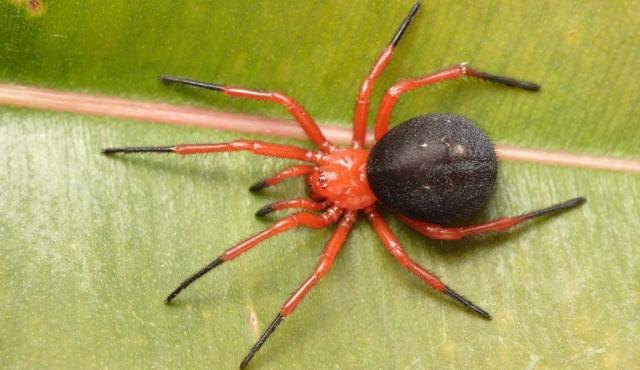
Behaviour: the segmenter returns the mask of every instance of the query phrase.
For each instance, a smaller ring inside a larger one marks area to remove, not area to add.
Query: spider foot
[[[258,218],[266,215],[274,211],[282,210],[287,209],[299,209],[312,210],[319,211],[327,209],[332,204],[328,201],[322,201],[318,202],[311,199],[303,198],[296,198],[292,199],[279,201],[266,205],[258,210],[255,214]]]
[[[267,339],[284,320],[285,318],[280,312],[276,317],[269,326],[259,339],[250,350],[241,363],[239,367],[240,369],[244,369],[248,364]]]
[[[466,298],[462,296],[453,290],[446,286],[442,292],[457,302],[463,305],[472,311],[478,314],[487,320],[491,320],[492,318],[490,314]]]
[[[275,211],[273,204],[268,204],[259,209],[255,214],[256,217],[261,217],[265,216],[270,213],[274,211]]]
[[[260,181],[253,184],[249,189],[250,192],[256,193],[260,191],[269,186],[266,181],[262,180],[264,181]]]
[[[220,265],[226,261],[221,257],[219,257],[185,280],[164,299],[165,304],[171,304],[178,294],[187,287],[195,281],[207,273]]]
[[[484,80],[495,83],[503,85],[508,87],[517,88],[530,91],[539,91],[542,87],[538,84],[533,82],[516,79],[509,77],[496,75],[489,73],[474,70],[467,67],[465,63],[461,64],[461,65],[466,75]]]
[[[530,219],[535,218],[549,214],[557,213],[583,204],[587,201],[585,197],[577,197],[567,201],[550,206],[545,208],[530,212],[521,216],[526,219]]]

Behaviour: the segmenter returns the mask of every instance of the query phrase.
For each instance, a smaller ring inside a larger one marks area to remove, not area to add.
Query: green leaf
[[[288,296],[312,271],[332,230],[293,230],[270,240],[231,263],[225,264],[185,291],[171,307],[161,301],[181,281],[228,247],[262,229],[276,218],[257,220],[252,214],[264,204],[305,194],[304,183],[293,180],[255,196],[247,187],[288,165],[282,161],[241,154],[183,157],[148,155],[108,158],[99,154],[101,147],[116,145],[160,145],[231,140],[239,134],[6,107],[0,110],[0,281],[0,368],[235,368]],[[495,316],[490,322],[478,318],[423,285],[394,262],[364,220],[358,222],[330,272],[277,331],[251,363],[254,368],[595,368],[633,368],[638,364],[640,284],[639,175],[503,162],[497,193],[478,220],[521,213],[584,194],[589,203],[559,216],[525,224],[510,232],[452,242],[430,241],[384,215],[411,256]],[[207,81],[286,92],[300,101],[317,120],[349,127],[358,86],[412,2],[211,2],[52,1],[28,2],[14,0],[0,3],[0,79],[4,82],[191,105],[288,119],[285,110],[269,103],[232,99],[209,92],[165,87],[156,80],[160,74],[181,75]],[[397,78],[417,76],[466,60],[476,69],[540,82],[544,89],[536,95],[470,80],[445,83],[403,96],[392,117],[395,123],[428,111],[454,112],[475,119],[498,143],[638,159],[640,87],[638,83],[640,7],[635,1],[550,2],[508,3],[486,0],[471,2],[426,2],[373,92],[374,102]],[[261,136],[265,140],[311,147],[308,143]]]

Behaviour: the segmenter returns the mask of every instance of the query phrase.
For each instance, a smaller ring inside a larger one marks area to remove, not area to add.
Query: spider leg
[[[418,1],[413,6],[394,35],[389,45],[384,49],[375,62],[366,79],[362,82],[354,112],[353,145],[354,149],[364,147],[368,110],[370,103],[370,95],[375,81],[390,61],[394,52],[395,48],[403,35],[406,31],[410,23],[420,8],[420,2]]]
[[[336,256],[343,244],[356,219],[357,211],[351,210],[347,210],[334,233],[328,242],[319,263],[316,267],[312,275],[306,280],[302,284],[283,305],[274,320],[250,350],[240,365],[240,369],[244,368],[268,338],[285,318],[291,314],[298,304],[306,295],[315,284],[329,271]]]
[[[321,228],[326,227],[329,223],[336,222],[342,213],[341,208],[333,207],[319,215],[300,212],[281,219],[262,231],[228,249],[213,261],[182,282],[178,287],[167,296],[164,303],[169,303],[173,301],[178,294],[192,283],[216,267],[223,263],[231,260],[254,247],[264,240],[288,230],[294,227],[303,226],[311,228]]]
[[[262,190],[267,187],[275,185],[284,180],[291,177],[301,176],[311,174],[314,170],[314,166],[304,165],[298,165],[286,169],[264,180],[257,182],[251,186],[249,190],[252,192],[257,192]]]
[[[482,224],[463,227],[444,227],[422,221],[414,220],[402,215],[398,215],[399,219],[418,232],[430,238],[436,239],[449,240],[459,239],[466,236],[499,231],[507,229],[526,221],[542,216],[561,212],[582,204],[587,201],[585,197],[578,197],[542,209],[530,212],[519,216],[498,218],[489,222]]]
[[[455,79],[465,75],[486,80],[507,86],[532,91],[536,91],[540,89],[539,85],[534,83],[515,79],[508,77],[499,76],[483,72],[476,71],[463,64],[459,64],[425,76],[414,79],[401,80],[386,91],[381,101],[378,111],[375,123],[375,140],[379,140],[388,130],[388,125],[392,109],[399,98],[402,94],[413,90],[417,88],[437,83],[446,80]]]
[[[364,211],[373,227],[376,232],[382,241],[385,247],[396,259],[402,266],[437,291],[446,295],[486,319],[491,319],[490,314],[453,290],[446,285],[436,276],[419,265],[409,257],[395,236],[382,217],[376,212],[374,207],[370,207]]]
[[[163,82],[174,83],[179,83],[192,86],[199,87],[221,92],[229,96],[250,99],[271,101],[280,104],[285,107],[300,125],[312,142],[320,149],[326,153],[332,152],[335,148],[325,137],[318,126],[313,119],[296,100],[282,93],[276,92],[266,92],[236,87],[219,85],[196,81],[184,78],[169,76],[161,76],[160,78]]]
[[[102,154],[152,152],[160,152],[180,154],[182,155],[208,153],[246,151],[259,155],[299,160],[309,162],[318,163],[323,157],[322,153],[287,145],[276,144],[258,141],[242,140],[235,140],[235,141],[223,143],[199,144],[181,144],[173,146],[157,147],[134,147],[112,148],[106,148],[102,150]]]
[[[296,208],[308,210],[324,210],[332,204],[329,201],[317,202],[310,199],[302,198],[295,198],[287,200],[279,201],[267,205],[258,210],[255,215],[261,217],[266,215],[274,211],[279,210],[290,208]]]

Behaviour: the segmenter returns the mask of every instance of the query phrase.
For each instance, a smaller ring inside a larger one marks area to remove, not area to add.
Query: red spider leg
[[[168,76],[163,76],[159,78],[164,82],[179,83],[199,87],[221,92],[225,95],[250,99],[271,101],[283,105],[301,126],[312,142],[321,150],[326,153],[334,151],[335,147],[325,137],[318,126],[313,119],[296,100],[280,92],[265,92],[229,86],[225,86],[201,82],[183,78]]]
[[[313,273],[283,305],[280,311],[270,325],[250,350],[240,365],[240,369],[244,368],[268,338],[282,321],[292,313],[298,304],[306,295],[315,284],[329,271],[336,256],[343,244],[355,221],[357,214],[357,210],[347,210],[334,233],[328,242],[319,263],[316,267]]]
[[[319,163],[323,158],[325,154],[297,147],[270,143],[258,141],[240,140],[236,140],[231,142],[223,143],[199,144],[181,144],[170,147],[140,147],[106,148],[102,150],[103,154],[126,153],[151,152],[162,152],[179,154],[183,155],[207,153],[245,151],[260,155],[299,160],[308,162]]]
[[[337,221],[342,213],[341,209],[337,207],[332,207],[320,215],[316,215],[308,213],[300,212],[281,219],[262,231],[228,249],[212,262],[185,280],[173,291],[169,294],[165,300],[166,304],[172,302],[178,294],[192,283],[216,267],[223,263],[231,260],[254,247],[264,240],[288,230],[294,227],[304,226],[317,229],[325,227],[329,224]]]
[[[257,192],[267,187],[275,185],[284,180],[288,178],[293,177],[311,174],[314,170],[314,167],[307,165],[297,165],[286,169],[278,173],[277,174],[262,181],[257,182],[251,186],[249,190],[252,192]]]
[[[392,108],[402,94],[420,87],[437,83],[446,80],[458,78],[465,75],[490,81],[512,87],[533,91],[539,90],[540,86],[534,83],[496,75],[476,71],[468,67],[464,64],[459,64],[426,76],[415,79],[403,80],[399,81],[385,92],[380,104],[375,123],[375,140],[379,140],[387,131]]]
[[[561,203],[525,214],[519,216],[499,218],[483,224],[461,227],[444,227],[422,221],[414,220],[402,215],[397,215],[399,219],[418,232],[430,238],[445,240],[453,240],[472,235],[501,231],[509,228],[528,220],[549,214],[557,213],[582,204],[587,200],[583,197],[578,197]]]
[[[297,208],[309,210],[323,210],[330,206],[331,202],[327,201],[319,202],[314,201],[310,199],[302,198],[295,198],[289,200],[279,201],[269,204],[263,207],[256,212],[255,216],[261,217],[266,215],[274,211],[279,210],[290,208]]]
[[[366,130],[368,111],[370,103],[370,94],[375,81],[382,72],[391,59],[396,46],[407,29],[411,21],[420,8],[420,2],[416,2],[396,32],[390,43],[382,52],[374,64],[367,77],[361,85],[354,113],[353,144],[353,148],[362,148],[364,145]]]
[[[476,305],[447,286],[436,276],[419,265],[408,256],[393,233],[384,220],[376,211],[374,207],[369,207],[364,211],[373,227],[387,249],[396,259],[402,266],[437,291],[443,293],[469,309],[487,319],[491,319],[490,314]]]

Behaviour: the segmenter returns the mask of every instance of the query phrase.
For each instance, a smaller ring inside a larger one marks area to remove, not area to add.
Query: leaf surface
[[[241,154],[183,157],[155,155],[106,158],[98,153],[103,146],[166,145],[184,142],[219,142],[239,137],[233,133],[5,107],[0,110],[0,237],[0,300],[0,368],[235,368],[287,297],[311,272],[332,230],[295,230],[271,239],[232,263],[225,264],[183,293],[172,307],[161,300],[184,278],[212,260],[224,249],[263,228],[276,218],[257,220],[252,214],[264,204],[305,194],[303,182],[291,181],[256,196],[246,191],[251,184],[285,167],[287,162]],[[534,368],[633,368],[638,362],[640,285],[639,217],[640,179],[638,175],[528,164],[503,162],[497,193],[478,220],[521,213],[584,194],[589,203],[558,217],[533,222],[509,232],[452,242],[429,241],[384,214],[411,256],[494,315],[494,321],[483,321],[428,289],[398,266],[363,220],[357,223],[332,270],[276,332],[254,360],[253,368]],[[31,15],[26,1],[0,2],[0,80],[5,82],[191,105],[275,117],[287,117],[283,108],[262,102],[236,100],[209,92],[162,86],[156,79],[162,73],[287,93],[299,100],[318,121],[350,126],[357,87],[412,3],[379,1],[322,3],[287,1],[257,3],[246,1],[205,2],[47,1]],[[466,60],[477,69],[539,82],[544,89],[536,95],[470,80],[449,82],[405,95],[393,113],[394,124],[427,111],[455,112],[474,119],[497,143],[639,159],[640,86],[636,82],[640,49],[640,8],[636,1],[544,1],[514,4],[485,0],[453,3],[428,1],[374,89],[374,101],[399,78],[417,76]],[[306,143],[285,139],[242,135],[246,137],[311,147]]]

